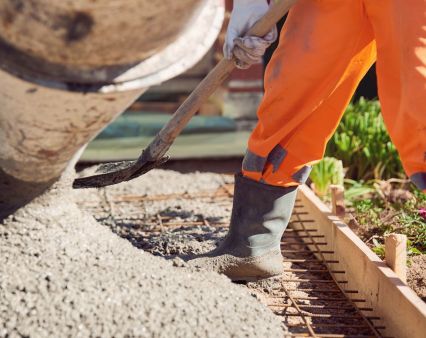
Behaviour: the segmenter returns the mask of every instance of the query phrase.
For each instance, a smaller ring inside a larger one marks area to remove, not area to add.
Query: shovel
[[[149,145],[141,154],[137,160],[106,163],[99,166],[93,176],[82,177],[77,179],[73,182],[73,188],[77,189],[84,188],[92,188],[108,186],[131,180],[140,176],[151,170],[164,164],[170,157],[164,156],[174,141],[200,107],[210,96],[228,77],[235,67],[234,60],[222,59],[210,72],[175,112],[170,120],[160,131]],[[264,37],[274,26],[289,10],[297,0],[281,0],[273,4],[268,11],[246,34],[248,36]]]

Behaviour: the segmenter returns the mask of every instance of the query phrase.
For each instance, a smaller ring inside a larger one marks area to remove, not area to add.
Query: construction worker
[[[242,165],[242,174],[236,176],[233,210],[229,233],[216,250],[192,261],[194,265],[203,266],[227,275],[232,279],[246,280],[264,278],[280,274],[283,268],[280,246],[280,239],[288,223],[294,204],[297,186],[304,183],[309,175],[312,165],[322,158],[328,141],[334,132],[358,84],[372,64],[377,61],[378,86],[384,120],[391,137],[398,150],[407,174],[420,190],[426,191],[426,0],[296,0],[281,33],[280,42],[265,72],[265,94],[258,111],[258,123],[248,142],[248,149]],[[244,68],[261,61],[263,53],[276,36],[272,31],[264,39],[251,37],[240,38],[268,9],[267,0],[235,0],[224,47],[225,58],[235,57],[237,67]]]

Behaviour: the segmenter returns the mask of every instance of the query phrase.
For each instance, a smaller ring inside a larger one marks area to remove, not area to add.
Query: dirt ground
[[[407,278],[407,282],[410,287],[415,291],[422,300],[426,302],[426,255],[418,255],[420,256],[415,256],[411,259],[411,263],[408,269]]]
[[[228,279],[215,273],[195,272],[181,266],[181,262],[162,259],[139,249],[141,241],[136,237],[132,242],[123,238],[132,228],[126,219],[115,224],[113,205],[104,204],[102,200],[111,193],[134,192],[138,194],[150,193],[155,194],[190,189],[194,186],[191,177],[163,177],[161,173],[144,176],[135,184],[131,183],[102,190],[64,192],[60,185],[0,223],[0,337],[194,337],[282,337],[285,329],[275,315],[240,286],[232,284]],[[128,220],[136,214],[152,213],[160,209],[168,213],[196,219],[202,210],[207,216],[210,212],[206,206],[192,206],[190,214],[182,213],[184,201],[180,207],[166,204],[144,203],[135,210],[126,210]],[[154,250],[173,253],[204,250],[209,243],[199,243],[196,236],[192,236],[194,245],[184,244],[194,249],[185,249],[175,242],[160,238],[150,244]],[[102,221],[111,227],[101,225],[74,204],[77,199],[87,210],[90,205],[105,208],[105,217]],[[197,184],[214,187],[222,183],[218,177],[206,175],[196,180]],[[114,234],[111,229],[122,236]]]
[[[426,255],[423,254],[409,257],[409,262],[407,268],[407,283],[410,288],[414,290],[421,299],[426,302]],[[369,240],[374,233],[374,229],[370,229],[370,228],[356,222],[356,225],[353,224],[353,217],[352,215],[348,222],[353,230],[370,248],[374,248],[374,244]]]

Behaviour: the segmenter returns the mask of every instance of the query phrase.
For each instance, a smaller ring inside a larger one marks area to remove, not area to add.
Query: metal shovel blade
[[[160,166],[168,161],[169,157],[163,157],[155,161],[146,161],[142,162],[138,160],[128,161],[114,162],[102,164],[98,167],[94,175],[75,179],[73,183],[73,189],[96,188],[112,185],[131,180],[140,176],[151,170]]]

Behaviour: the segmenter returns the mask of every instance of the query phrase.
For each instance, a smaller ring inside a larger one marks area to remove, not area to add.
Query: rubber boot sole
[[[251,282],[274,277],[281,275],[284,269],[283,264],[283,259],[280,251],[272,251],[261,256],[253,257],[238,257],[228,254],[213,256],[204,256],[187,261],[190,265],[204,270],[217,272],[225,275],[233,281],[242,281]]]

